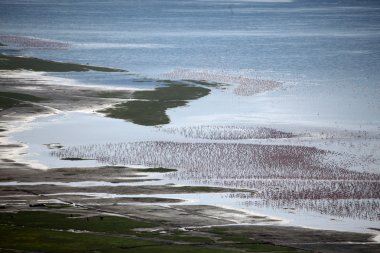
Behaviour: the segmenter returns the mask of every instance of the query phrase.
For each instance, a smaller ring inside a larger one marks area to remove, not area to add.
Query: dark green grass
[[[0,213],[0,224],[7,224],[11,225],[32,227],[37,228],[56,229],[69,230],[67,229],[84,230],[96,232],[103,232],[123,234],[127,234],[131,233],[131,229],[138,228],[146,228],[155,227],[156,225],[151,223],[120,217],[112,216],[83,218],[75,217],[69,217],[69,215],[45,212],[37,211],[31,212],[20,212],[12,215],[5,213]]]
[[[14,99],[31,102],[41,102],[46,100],[46,99],[39,97],[27,94],[22,93],[8,92],[0,92],[0,97],[5,97],[9,98]]]
[[[7,46],[7,45],[0,42],[0,46]]]
[[[80,72],[93,70],[91,71],[110,72],[127,72],[124,70],[116,69],[104,67],[101,67],[71,63],[67,63],[52,61],[29,57],[24,57],[8,56],[0,54],[0,70],[20,70],[20,69],[36,71],[59,72],[65,72],[76,71]]]
[[[127,120],[134,123],[139,125],[150,126],[160,125],[165,124],[169,124],[170,120],[165,111],[170,108],[175,108],[180,106],[184,106],[187,102],[183,101],[147,101],[138,100],[134,101],[130,101],[125,103],[118,104],[113,107],[98,111],[104,114],[108,117]]]
[[[109,117],[122,119],[141,125],[150,126],[167,124],[171,121],[166,113],[166,111],[171,108],[175,108],[186,105],[188,101],[200,98],[209,94],[210,90],[202,87],[190,86],[176,83],[163,87],[159,87],[151,91],[138,91],[132,94],[134,99],[140,99],[118,104],[112,107],[99,111]]]
[[[8,109],[12,107],[19,106],[31,106],[26,103],[23,103],[23,101],[30,102],[40,102],[45,100],[45,99],[31,95],[27,94],[10,92],[0,92],[0,109]]]
[[[158,253],[186,253],[195,252],[200,253],[237,252],[218,249],[212,249],[192,246],[167,244],[160,242],[119,237],[107,235],[84,234],[78,233],[72,233],[60,231],[53,231],[36,228],[24,228],[4,226],[0,226],[0,248],[13,249],[28,251],[47,252],[111,252]]]
[[[141,172],[154,173],[165,173],[177,171],[176,169],[172,169],[159,167],[157,168],[151,168],[143,169],[139,169],[137,170]]]
[[[151,242],[139,240],[109,236],[90,234],[73,233],[62,231],[55,231],[34,227],[17,227],[2,225],[0,225],[0,248],[28,251],[45,252],[124,252],[120,249],[123,248],[142,246],[152,244]]]
[[[202,193],[209,193],[228,192],[249,192],[253,193],[253,191],[251,190],[239,189],[225,188],[219,187],[201,186],[179,186],[178,188],[182,189],[184,192],[195,193],[197,192]]]
[[[22,105],[23,104],[19,101],[12,99],[11,99],[4,97],[0,97],[0,110],[3,110],[8,109],[13,107]]]
[[[218,88],[224,88],[229,85],[226,84],[213,82],[208,81],[196,80],[183,80],[194,84],[195,84],[207,87]]]
[[[260,242],[250,238],[249,233],[243,232],[239,232],[238,229],[234,230],[229,227],[213,227],[211,228],[204,229],[204,233],[206,231],[215,235],[218,236],[217,243],[222,244],[226,247],[230,247],[242,249],[246,250],[249,252],[271,252],[292,253],[300,253],[309,252],[303,250],[282,246],[274,245],[270,243]]]
[[[191,86],[187,86],[183,84],[176,83],[163,87],[159,87],[154,90],[140,91],[136,91],[133,95],[134,99],[154,100],[167,101],[190,100],[194,100],[200,98],[209,94],[210,90],[202,87]]]
[[[73,157],[68,157],[66,158],[61,158],[60,160],[76,161],[79,161],[90,160],[92,159],[88,159]]]
[[[304,252],[295,249],[254,241],[244,234],[237,234],[223,227],[211,228],[199,235],[195,235],[189,232],[174,230],[163,234],[158,232],[136,231],[135,228],[155,228],[157,224],[122,217],[106,216],[97,216],[85,218],[72,215],[38,211],[24,211],[16,213],[0,213],[0,252],[13,251],[58,252],[120,252],[159,253],[164,252],[193,253],[241,252],[241,250],[248,252]]]
[[[138,232],[139,236],[146,238],[159,238],[165,240],[179,242],[183,243],[202,244],[212,245],[215,244],[215,240],[206,236],[197,236],[189,234],[186,232],[175,230],[177,231],[171,231],[168,233],[164,233],[164,234],[154,231],[156,232],[149,232],[143,231],[145,232]]]
[[[156,253],[154,252],[161,253],[219,253],[236,252],[240,252],[232,249],[210,248],[200,246],[180,245],[167,245],[153,246],[155,245],[148,247],[143,247],[131,249],[127,249],[129,250],[123,252],[142,253]]]
[[[99,92],[96,94],[98,97],[105,98],[114,98],[127,99],[132,98],[132,94],[124,91],[101,91],[103,92]]]
[[[189,253],[196,252],[204,253],[231,252],[237,252],[232,250],[209,248],[199,245],[179,245],[178,242],[206,242],[205,240],[192,236],[187,237],[183,235],[165,236],[159,240],[155,240],[143,237],[139,237],[139,233],[132,230],[134,228],[150,227],[155,226],[155,224],[119,217],[93,217],[89,218],[88,222],[86,218],[70,218],[68,215],[45,212],[20,212],[18,213],[0,213],[0,252],[8,250],[21,251],[52,252],[137,252],[141,253],[148,252],[156,253],[167,252]]]

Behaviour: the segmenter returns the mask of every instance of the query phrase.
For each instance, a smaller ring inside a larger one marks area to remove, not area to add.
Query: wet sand
[[[363,250],[363,252],[376,252],[378,244],[373,244],[373,234],[348,233],[324,230],[317,230],[295,227],[277,226],[277,221],[267,217],[257,216],[239,211],[219,207],[203,205],[181,205],[180,199],[176,199],[176,194],[187,193],[224,192],[233,191],[225,188],[174,187],[170,185],[150,186],[148,181],[146,186],[135,186],[111,187],[107,186],[81,187],[72,187],[52,185],[9,185],[0,187],[1,211],[12,212],[36,210],[69,214],[75,213],[88,216],[103,215],[118,215],[129,218],[159,223],[163,229],[181,228],[195,232],[206,232],[221,226],[235,235],[242,237],[248,236],[258,241],[322,252],[356,252]],[[2,161],[1,176],[1,181],[34,182],[68,182],[86,180],[98,180],[112,182],[121,178],[133,178],[137,176],[135,171],[127,168],[119,167],[53,169],[45,171],[37,170],[30,168],[26,165],[14,164],[8,166]],[[171,194],[173,198],[166,198],[146,197],[146,195],[155,195],[158,194]],[[144,193],[143,197],[135,197]]]
[[[113,186],[72,187],[63,185],[45,184],[28,185],[16,184],[2,185],[0,189],[1,207],[2,211],[11,212],[30,210],[38,210],[70,214],[77,213],[89,216],[100,215],[118,215],[140,220],[158,222],[165,229],[176,229],[181,228],[196,233],[208,232],[220,226],[224,229],[235,235],[252,238],[260,242],[268,242],[273,244],[320,252],[376,252],[378,245],[373,243],[374,234],[349,233],[324,230],[316,230],[297,227],[276,226],[277,221],[267,217],[263,217],[225,208],[205,205],[184,205],[174,196],[185,193],[240,192],[236,189],[201,187],[174,187],[170,185],[149,186],[149,178],[145,185],[135,186]],[[50,100],[38,103],[23,101],[17,106],[1,111],[0,118],[2,124],[0,155],[0,182],[26,182],[30,183],[45,182],[79,182],[88,181],[118,183],[126,183],[136,180],[145,181],[144,175],[141,170],[134,168],[108,166],[89,168],[69,168],[42,170],[36,168],[31,164],[19,162],[18,159],[24,151],[24,145],[17,143],[10,143],[7,137],[8,132],[18,127],[24,127],[25,121],[38,117],[68,111],[83,110],[90,111],[121,102],[116,98],[105,98],[98,95],[103,90],[44,84],[36,84],[34,80],[20,80],[1,78],[0,82],[1,90],[5,92],[21,92]],[[145,195],[172,194],[174,198],[140,197],[134,195]],[[127,97],[130,91],[122,91]],[[99,193],[106,197],[99,198]],[[250,195],[256,192],[249,191]],[[119,205],[120,201],[125,204]],[[236,226],[240,224],[245,226]]]

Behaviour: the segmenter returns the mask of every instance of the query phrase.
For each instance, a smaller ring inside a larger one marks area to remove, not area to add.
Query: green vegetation
[[[189,100],[194,100],[200,98],[209,94],[210,90],[205,88],[192,86],[176,83],[169,83],[166,81],[167,86],[159,87],[154,90],[140,91],[133,93],[133,99],[140,99],[118,104],[113,107],[99,111],[109,117],[128,120],[136,124],[148,126],[160,125],[169,123],[170,120],[166,113],[166,110],[186,105]]]
[[[117,104],[115,106],[99,111],[109,117],[127,120],[139,125],[152,126],[166,124],[171,121],[166,113],[168,109],[184,106],[190,101],[206,96],[210,93],[210,89],[198,85],[206,86],[207,83],[199,82],[182,82],[166,80],[161,81],[153,81],[160,85],[164,85],[153,90],[136,91],[135,93],[112,91],[103,91],[94,95],[104,98],[134,99],[133,100]],[[15,70],[22,69],[36,71],[67,72],[70,71],[90,71],[115,72],[123,72],[124,70],[69,63],[65,63],[52,61],[29,57],[25,57],[9,56],[0,54],[0,70]],[[23,105],[20,101],[12,100],[13,99],[32,102],[39,102],[41,98],[34,97],[30,95],[23,94],[24,97],[18,97],[13,95],[7,94],[0,95],[0,107],[4,109]]]
[[[71,207],[71,205],[70,204],[62,203],[47,203],[45,204],[44,204],[46,208],[57,209],[59,209]]]
[[[139,169],[138,171],[150,173],[165,173],[177,171],[176,169],[172,169],[160,167],[156,168]]]
[[[130,92],[122,91],[102,91],[97,93],[97,96],[103,98],[114,98],[127,99],[132,98],[132,94]]]
[[[92,159],[87,159],[72,157],[65,157],[67,158],[62,158],[59,160],[64,160],[75,161],[90,160]]]
[[[294,249],[255,241],[247,235],[237,235],[238,231],[233,232],[229,229],[224,227],[210,228],[200,234],[195,235],[187,231],[170,230],[165,233],[141,231],[136,231],[135,228],[154,228],[156,224],[121,217],[107,216],[80,217],[75,215],[36,211],[14,213],[0,213],[0,252],[4,249],[12,251],[64,252],[171,252],[196,253],[238,252],[242,250],[246,252],[304,252]]]
[[[23,104],[21,102],[16,100],[3,97],[0,97],[0,111],[6,109],[16,106],[19,106]]]
[[[159,238],[165,240],[180,242],[192,243],[197,244],[195,243],[206,244],[210,244],[210,245],[215,243],[215,241],[213,238],[204,236],[196,236],[183,231],[176,230],[174,231],[170,231],[166,233],[159,233],[158,231],[150,232],[139,232],[139,236],[141,236],[147,238]]]
[[[227,84],[213,82],[198,80],[183,80],[189,82],[190,82],[194,84],[196,84],[207,87],[220,88],[222,88],[228,86]]]
[[[0,92],[0,97],[6,97],[11,99],[15,99],[24,101],[33,102],[38,102],[45,101],[46,99],[39,97],[27,94],[22,93],[8,92]]]
[[[169,117],[165,113],[167,109],[171,108],[175,108],[181,106],[183,106],[187,103],[184,101],[141,101],[137,100],[135,101],[131,101],[124,103],[118,104],[113,107],[102,110],[99,112],[105,113],[107,117],[115,118],[120,119],[124,119],[140,125],[151,126],[164,124],[168,124],[170,121]]]
[[[77,215],[62,214],[38,211],[24,211],[16,213],[0,213],[0,252],[4,249],[12,251],[63,252],[148,252],[199,253],[210,253],[239,252],[243,251],[248,252],[304,252],[295,249],[254,241],[244,234],[240,236],[224,227],[210,228],[202,233],[176,230],[161,233],[157,231],[151,232],[134,230],[138,228],[155,228],[155,224],[122,217],[108,216],[101,216],[81,217]],[[57,206],[58,211],[65,206]],[[54,206],[49,206],[53,211]]]
[[[184,245],[175,241],[170,241],[178,238],[182,242],[202,242],[201,238],[176,235],[171,238],[165,235],[163,238],[156,237],[151,239],[139,236],[139,232],[132,231],[133,228],[151,227],[155,225],[153,224],[120,217],[100,216],[87,218],[71,217],[68,215],[45,212],[20,212],[18,213],[0,213],[0,250],[4,249],[12,251],[64,252],[137,252],[142,253],[169,252],[188,253],[195,252],[200,253],[237,252],[233,250],[217,248],[210,248],[206,245]]]
[[[40,228],[20,227],[7,226],[2,225],[0,228],[0,247],[2,248],[19,250],[24,251],[51,252],[122,252],[122,248],[142,246],[145,245],[149,245],[149,242],[137,240],[92,234],[63,232],[64,231],[53,231]]]
[[[104,67],[101,67],[86,65],[70,63],[65,63],[35,58],[29,57],[24,57],[8,56],[0,54],[0,70],[18,70],[20,69],[36,71],[59,72],[66,72],[75,71],[79,72],[88,71],[93,70],[91,71],[110,72],[127,72],[124,70],[116,69]]]
[[[182,83],[168,83],[167,86],[159,87],[154,90],[137,91],[133,93],[133,98],[137,99],[152,100],[167,101],[190,100],[194,100],[200,98],[209,94],[210,90],[205,88],[193,86],[188,86]]]
[[[257,241],[251,238],[250,239],[250,234],[239,230],[238,228],[224,227],[212,227],[203,229],[203,232],[207,232],[212,234],[218,237],[217,243],[223,243],[224,246],[228,247],[232,247],[246,250],[249,252],[272,252],[291,253],[295,253],[308,252],[306,251],[292,248],[281,246],[274,245],[270,243],[266,243]]]
[[[122,217],[109,216],[105,217],[100,216],[87,218],[75,216],[71,217],[69,215],[45,212],[37,211],[31,212],[20,212],[11,216],[13,214],[4,213],[0,213],[0,224],[5,224],[19,226],[24,226],[37,228],[54,229],[66,230],[70,229],[91,231],[96,232],[107,232],[112,233],[127,234],[131,233],[131,229],[140,228],[146,228],[155,227],[155,224],[135,220]]]
[[[2,110],[17,106],[31,106],[28,104],[24,103],[24,101],[29,102],[40,102],[45,100],[45,99],[31,95],[21,93],[7,92],[0,92],[0,111],[2,108]]]
[[[179,186],[178,188],[182,189],[184,192],[193,193],[197,192],[208,193],[227,192],[254,192],[251,190],[240,189],[226,188],[219,187],[201,186]]]
[[[0,42],[0,46],[5,46],[7,45]]]

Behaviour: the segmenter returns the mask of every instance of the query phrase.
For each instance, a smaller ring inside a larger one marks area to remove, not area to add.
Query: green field
[[[170,120],[166,112],[169,109],[185,106],[189,101],[201,98],[209,94],[210,90],[209,89],[197,86],[191,86],[181,83],[165,81],[166,86],[159,87],[154,90],[137,91],[132,94],[132,98],[138,100],[133,100],[118,104],[110,108],[98,111],[103,113],[108,117],[122,119],[141,125],[150,126],[168,124]]]
[[[163,233],[155,231],[140,231],[135,229],[156,228],[159,224],[122,217],[110,216],[97,216],[83,217],[73,214],[61,214],[42,211],[25,211],[16,213],[0,213],[0,252],[16,252],[20,251],[47,252],[137,252],[142,253],[146,252],[153,253],[158,252],[193,253],[210,253],[245,252],[302,252],[294,249],[254,241],[246,238],[230,237],[225,230],[221,229],[199,235],[195,235],[185,231],[174,230]]]
[[[11,92],[0,92],[0,110],[2,110],[10,108],[16,106],[30,106],[30,104],[24,102],[39,102],[47,100],[36,96],[35,96],[27,94]]]
[[[126,72],[125,70],[103,67],[94,66],[86,65],[71,63],[66,63],[46,60],[35,58],[29,57],[25,57],[9,56],[0,54],[0,70],[28,70],[35,71],[58,72],[68,72],[73,71],[80,72],[89,71],[112,72]]]

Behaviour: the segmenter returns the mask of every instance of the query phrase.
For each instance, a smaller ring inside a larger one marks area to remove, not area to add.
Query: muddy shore
[[[1,133],[0,142],[0,182],[10,184],[0,186],[1,213],[9,213],[37,211],[70,215],[80,215],[80,217],[115,216],[157,224],[156,230],[167,233],[180,230],[192,236],[199,236],[203,238],[225,237],[221,245],[219,239],[203,245],[192,245],[196,247],[237,251],[256,252],[260,250],[239,246],[243,242],[243,238],[250,238],[250,243],[290,247],[285,249],[281,248],[274,248],[266,252],[296,252],[300,250],[323,252],[377,252],[379,244],[374,243],[372,234],[350,233],[294,227],[278,226],[276,220],[225,208],[203,205],[189,205],[176,198],[175,194],[198,193],[235,192],[240,190],[214,187],[175,187],[171,185],[149,185],[150,176],[145,185],[133,186],[126,185],[115,187],[111,186],[75,187],[54,184],[55,181],[63,183],[89,181],[115,183],[144,182],[147,172],[136,168],[106,166],[90,168],[59,168],[44,170],[22,161],[21,157],[24,152],[24,144],[10,142],[7,137],[8,132],[18,127],[25,127],[28,121],[41,116],[78,110],[92,112],[123,102],[133,93],[127,90],[118,91],[118,98],[101,95],[111,92],[100,88],[86,88],[43,83],[38,83],[32,79],[11,79],[0,76],[1,91],[9,96],[0,96],[1,99],[9,99],[14,102],[0,112]],[[38,101],[31,99],[8,97],[12,94],[25,94],[36,97]],[[173,194],[172,198],[153,197],[157,194]],[[185,242],[172,238],[171,242],[176,245]],[[41,184],[37,182],[52,182],[52,184]],[[139,238],[139,233],[132,236]],[[19,184],[23,182],[35,184]],[[145,197],[135,197],[141,194]],[[231,238],[229,245],[227,238]],[[120,98],[121,93],[125,98]],[[18,182],[18,185],[11,182]],[[144,195],[154,195],[149,197]]]

